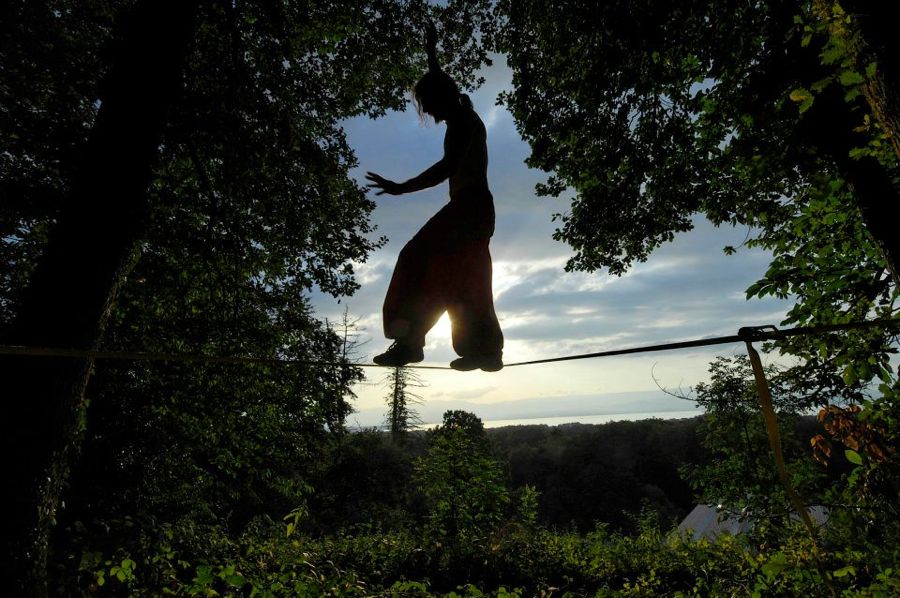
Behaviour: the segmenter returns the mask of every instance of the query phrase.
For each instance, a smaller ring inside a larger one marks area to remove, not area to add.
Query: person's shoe
[[[424,355],[422,347],[415,347],[396,341],[385,352],[374,357],[373,361],[376,365],[392,367],[401,367],[411,363],[417,363],[423,361]]]
[[[451,368],[458,371],[471,371],[477,369],[488,372],[496,372],[503,368],[502,358],[498,355],[472,355],[470,356],[464,356],[454,360],[450,364]]]

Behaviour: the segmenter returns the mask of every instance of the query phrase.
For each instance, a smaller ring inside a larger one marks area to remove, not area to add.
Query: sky
[[[554,198],[537,198],[533,187],[547,176],[524,165],[530,149],[519,135],[509,111],[496,104],[497,93],[511,86],[511,74],[501,56],[481,72],[487,82],[470,96],[488,131],[489,181],[497,212],[495,233],[492,241],[494,304],[505,336],[504,359],[505,363],[734,334],[741,326],[779,324],[791,303],[773,298],[746,300],[745,289],[763,275],[771,257],[766,251],[743,247],[729,257],[722,248],[741,245],[749,233],[746,228],[714,227],[701,216],[695,217],[695,230],[680,235],[619,278],[605,273],[566,273],[563,268],[572,248],[552,239],[554,214],[567,211],[573,192]],[[683,391],[708,378],[708,364],[717,356],[743,354],[743,346],[734,345],[508,368],[496,373],[416,370],[425,386],[414,390],[423,401],[418,410],[426,422],[437,422],[443,409],[468,409],[485,419],[570,416],[573,421],[590,414],[689,410],[692,405],[664,393],[660,388]],[[361,288],[351,297],[338,300],[316,292],[311,299],[319,316],[338,321],[345,307],[356,321],[360,344],[357,357],[365,363],[391,344],[382,335],[381,306],[399,250],[448,199],[446,182],[432,189],[400,196],[372,196],[377,204],[371,220],[389,241],[355,269]],[[421,122],[411,105],[405,112],[396,112],[375,120],[359,117],[343,124],[360,165],[351,173],[362,185],[367,170],[401,182],[421,172],[441,157],[445,125]],[[385,368],[365,368],[366,381],[355,388],[357,413],[349,420],[365,426],[380,424],[385,410]],[[426,338],[424,365],[446,365],[456,357],[450,344],[449,325],[446,314]]]

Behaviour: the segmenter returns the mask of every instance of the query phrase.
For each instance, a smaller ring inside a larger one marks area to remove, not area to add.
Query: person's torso
[[[468,138],[461,155],[455,172],[449,177],[449,192],[451,200],[477,201],[486,199],[490,200],[490,195],[487,178],[487,168],[488,160],[485,125],[474,111],[470,110],[465,115],[465,121],[452,125],[468,128]]]

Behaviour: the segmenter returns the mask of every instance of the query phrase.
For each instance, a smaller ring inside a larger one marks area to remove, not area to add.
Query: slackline
[[[504,368],[650,352],[655,352],[743,342],[768,341],[803,335],[817,335],[826,333],[878,327],[885,328],[900,328],[900,319],[881,319],[859,322],[779,329],[774,326],[743,327],[734,335],[699,339],[677,342],[549,358],[505,364]],[[331,367],[394,367],[367,363],[360,363],[244,356],[221,356],[190,353],[171,353],[128,351],[108,351],[8,345],[0,345],[0,355],[43,357],[87,358],[105,360],[188,362],[256,365],[301,365]],[[406,368],[437,370],[450,370],[449,366],[441,366],[410,364]]]

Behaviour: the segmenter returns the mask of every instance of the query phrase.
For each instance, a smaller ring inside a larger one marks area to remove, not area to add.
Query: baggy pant
[[[450,313],[453,349],[461,356],[502,356],[503,337],[493,305],[492,288],[492,266],[488,243],[495,227],[492,197],[488,195],[479,202],[453,200],[432,217],[401,251],[384,301],[383,314],[385,336],[415,346],[424,346],[425,336],[445,311]]]

